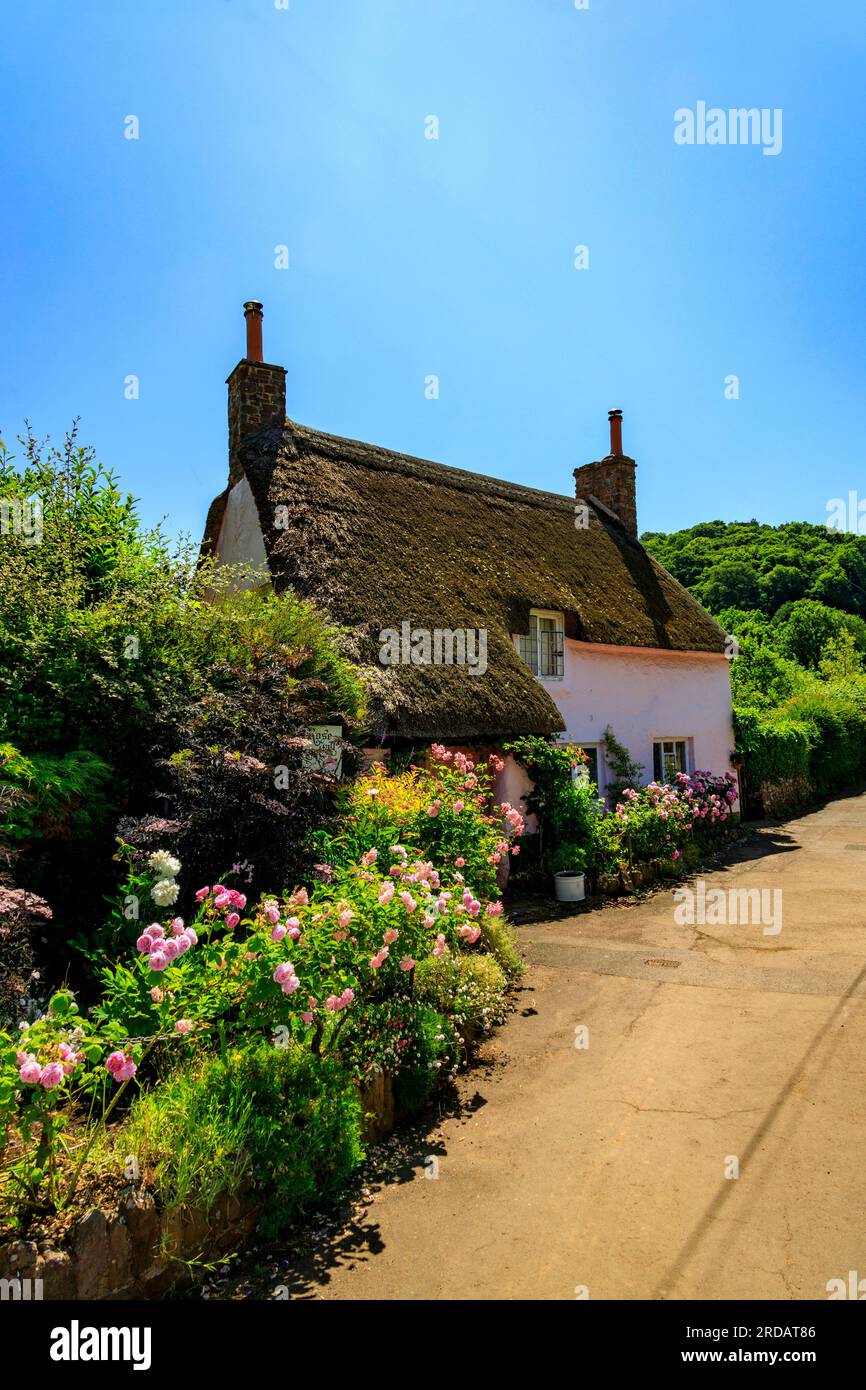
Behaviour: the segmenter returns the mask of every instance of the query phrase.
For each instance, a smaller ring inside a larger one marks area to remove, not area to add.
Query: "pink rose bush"
[[[679,772],[672,783],[651,782],[648,786],[624,791],[605,829],[613,843],[619,843],[622,859],[668,858],[673,861],[681,859],[684,846],[690,842],[708,844],[721,838],[731,820],[736,799],[736,779],[731,773],[719,778],[703,771],[690,775]]]

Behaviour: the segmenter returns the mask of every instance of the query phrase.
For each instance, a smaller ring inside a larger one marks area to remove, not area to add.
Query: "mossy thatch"
[[[600,506],[591,505],[589,528],[576,529],[573,500],[321,433],[287,421],[284,427],[263,430],[245,442],[241,458],[258,509],[273,583],[315,600],[334,621],[354,631],[356,659],[370,670],[372,720],[380,735],[462,739],[562,731],[561,712],[518,655],[511,634],[528,632],[532,607],[564,612],[566,636],[588,642],[690,651],[723,651],[725,634],[692,597]],[[379,666],[379,632],[407,621],[416,629],[486,628],[488,649],[486,674],[473,677],[466,666]],[[223,495],[210,509],[205,547],[214,547],[225,503]]]

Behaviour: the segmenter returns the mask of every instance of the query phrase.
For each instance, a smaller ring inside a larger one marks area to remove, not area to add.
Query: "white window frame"
[[[565,652],[564,615],[562,611],[536,609],[530,609],[530,630],[528,635],[519,635],[516,640],[517,649],[522,659],[536,678],[542,681],[560,681],[564,680]],[[553,643],[554,649],[552,660],[545,663],[542,658],[542,636],[539,620],[553,621],[554,627],[549,635],[560,640]],[[541,668],[545,664],[553,664],[560,669],[544,673]]]
[[[690,736],[676,735],[653,736],[653,781],[664,783],[668,782],[665,766],[666,746],[682,745],[684,767],[676,769],[690,775],[692,770],[692,740]],[[661,776],[656,773],[656,748],[661,748],[660,758]]]

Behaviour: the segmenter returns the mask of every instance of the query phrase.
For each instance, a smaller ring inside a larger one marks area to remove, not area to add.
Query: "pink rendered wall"
[[[689,740],[689,769],[724,774],[733,771],[729,758],[734,746],[729,662],[723,655],[678,652],[587,644],[565,639],[564,679],[541,682],[564,716],[568,741],[599,746],[608,724],[634,760],[645,765],[644,782],[653,779],[653,740],[661,737]],[[526,789],[526,775],[509,761],[497,787],[498,794],[520,806],[520,793]],[[599,756],[600,778],[604,792],[605,770],[603,756]]]

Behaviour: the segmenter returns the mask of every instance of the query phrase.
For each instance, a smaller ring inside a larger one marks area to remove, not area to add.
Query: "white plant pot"
[[[580,902],[585,900],[585,873],[572,873],[568,871],[561,871],[554,874],[556,899],[561,902]]]

